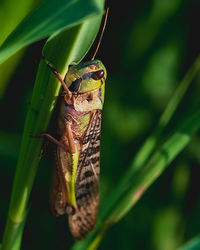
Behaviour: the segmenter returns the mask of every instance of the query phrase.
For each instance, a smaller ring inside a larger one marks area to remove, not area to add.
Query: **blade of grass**
[[[0,46],[16,26],[39,2],[34,0],[18,0],[18,8],[13,8],[13,0],[6,0],[5,2],[1,1],[0,6],[0,21],[1,25],[0,40]],[[12,75],[16,68],[25,50],[21,50],[8,60],[1,64],[0,67],[0,100],[3,98],[4,94],[9,83],[9,79],[13,76]]]
[[[158,124],[152,134],[146,140],[134,159],[132,163],[132,170],[133,172],[143,166],[145,162],[152,153],[155,148],[161,135],[173,116],[177,108],[184,96],[186,92],[193,80],[196,76],[200,70],[200,56],[199,56],[192,65],[183,79],[180,83],[165,109],[158,122]]]
[[[129,173],[129,179],[126,178],[126,184],[122,179],[123,186],[121,186],[121,181],[111,195],[107,200],[103,207],[100,211],[97,225],[94,232],[90,234],[88,238],[85,241],[76,243],[72,248],[73,250],[88,249],[92,246],[92,249],[96,249],[103,235],[107,228],[121,219],[131,208],[135,204],[145,191],[160,175],[165,169],[189,142],[194,134],[200,127],[200,111],[199,107],[195,112],[192,112],[185,116],[185,120],[181,126],[174,133],[163,145],[157,152],[152,155],[152,156],[145,165],[132,175],[131,165],[128,171]]]
[[[141,167],[143,169],[148,159],[152,153],[156,146],[162,133],[169,122],[187,90],[192,81],[199,71],[200,69],[200,57],[197,57],[197,58],[177,88],[177,89],[172,97],[158,122],[158,124],[155,129],[153,133],[147,139],[135,157],[131,164],[131,166],[126,173],[124,177],[121,181],[119,185],[119,189],[115,190],[117,191],[112,196],[113,199],[111,203],[113,202],[119,199],[119,197],[123,197],[125,192],[124,187],[128,186],[129,180],[134,178],[136,174],[140,171]],[[107,208],[108,211],[110,209],[107,203],[103,206]],[[128,207],[127,212],[129,208]]]
[[[61,87],[59,82],[49,69],[43,59],[39,65],[30,106],[26,119],[17,167],[12,192],[6,227],[3,238],[2,249],[7,250],[19,249],[22,235],[20,231],[25,219],[27,212],[27,206],[30,193],[36,173],[38,164],[40,159],[40,153],[43,140],[30,138],[29,134],[37,134],[46,131],[58,95]],[[47,43],[42,53],[49,59],[54,58],[54,60],[49,62],[54,65],[60,72],[63,77],[66,73],[68,64],[72,62],[79,62],[90,47],[98,31],[101,19],[101,14],[99,16],[88,19],[80,24],[62,32],[63,33],[52,37]],[[101,13],[103,12],[104,1],[97,1],[96,4],[102,9]],[[55,46],[60,40],[65,41],[65,46]]]
[[[30,44],[43,38],[47,37],[55,32],[60,32],[67,28],[71,27],[78,24],[82,22],[88,18],[100,14],[102,10],[96,2],[95,0],[57,0],[53,0],[49,1],[47,0],[43,2],[24,19],[10,35],[3,44],[0,50],[0,63],[1,63],[22,48]]]

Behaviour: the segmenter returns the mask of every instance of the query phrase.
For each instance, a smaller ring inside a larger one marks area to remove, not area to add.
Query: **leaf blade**
[[[95,244],[96,248],[108,227],[117,222],[124,216],[141,197],[147,189],[160,175],[172,161],[184,148],[188,144],[192,137],[200,128],[200,112],[198,106],[197,109],[186,115],[183,124],[181,124],[170,138],[156,151],[145,165],[145,166],[132,174],[131,171],[131,165],[127,172],[127,173],[117,186],[117,187],[108,198],[101,207],[100,213],[99,214],[98,223],[95,229],[88,237],[85,241],[75,243],[71,249],[76,250],[80,250],[88,248],[94,244]]]
[[[92,0],[78,0],[71,0],[67,2],[66,0],[59,0],[59,2],[55,0],[50,1],[45,1],[41,4],[26,17],[16,28],[10,35],[3,44],[0,50],[0,63],[1,63],[22,48],[34,42],[42,39],[56,32],[58,33],[67,28],[71,27],[80,23],[89,18],[97,15],[102,14],[102,9]]]
[[[36,173],[38,164],[41,157],[40,151],[41,153],[42,140],[30,138],[30,133],[34,135],[40,133],[42,131],[46,131],[61,87],[60,83],[47,66],[45,61],[41,59],[36,78],[34,88],[25,123],[18,161],[15,176],[12,192],[8,216],[6,226],[3,237],[3,249],[14,249],[12,247],[17,246],[15,249],[20,249],[20,243],[22,235],[20,231],[21,226],[25,221],[27,213],[27,206],[30,194]],[[55,57],[50,54],[56,54],[55,59],[55,66],[58,67],[62,76],[66,73],[68,64],[73,60],[79,62],[91,46],[97,34],[100,22],[99,16],[97,16],[97,23],[91,33],[90,27],[88,22],[93,22],[90,19],[63,32],[53,38],[50,46],[48,45],[43,53],[47,58],[47,59]],[[65,44],[65,46],[55,46],[60,41],[59,39],[67,41],[70,44]],[[103,12],[104,1],[101,1],[99,6]],[[67,38],[71,35],[71,41]],[[86,40],[89,32],[89,39]],[[82,48],[81,57],[79,54]],[[16,232],[19,237],[16,239]]]

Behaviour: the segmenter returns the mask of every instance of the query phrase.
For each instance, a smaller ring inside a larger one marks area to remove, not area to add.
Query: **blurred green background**
[[[106,97],[103,115],[101,145],[101,196],[107,196],[115,188],[116,184],[127,168],[146,137],[150,134],[177,86],[199,53],[200,49],[199,24],[199,16],[200,2],[196,0],[141,0],[131,1],[125,0],[122,2],[106,1],[106,5],[110,8],[108,21],[102,43],[97,56],[106,66],[108,73],[106,88]],[[111,227],[107,232],[101,244],[99,249],[118,249],[171,250],[175,249],[200,232],[200,200],[198,192],[200,188],[199,180],[200,172],[200,136],[196,135],[188,147],[184,150],[164,173],[148,190],[132,210],[117,224]],[[10,195],[24,122],[29,103],[37,69],[41,56],[41,51],[44,40],[31,46],[14,59],[10,59],[0,72],[0,103],[0,172],[0,236],[2,234],[6,219]],[[52,217],[49,211],[49,190],[53,165],[53,156],[48,154],[41,161],[30,201],[30,209],[25,228],[22,249],[68,249],[73,242],[67,224],[66,215],[59,218]],[[200,80],[198,76],[189,89],[184,99],[167,129],[163,141],[173,130],[179,120],[184,118],[184,114],[199,103]],[[3,24],[3,17],[2,13],[6,12],[12,16],[19,11],[12,7],[8,8],[5,1],[0,2],[0,20]],[[84,60],[90,60],[94,52],[97,41],[96,41]],[[23,10],[24,16],[36,3],[29,3]],[[2,31],[0,35],[1,42],[5,39]],[[21,0],[20,5],[25,6],[25,1]],[[10,29],[14,28],[15,24],[10,24]],[[13,23],[19,22],[16,18]]]

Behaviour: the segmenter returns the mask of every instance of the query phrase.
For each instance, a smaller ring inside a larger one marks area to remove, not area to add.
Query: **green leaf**
[[[0,21],[1,25],[0,40],[0,46],[1,46],[7,37],[13,30],[24,18],[34,7],[36,7],[39,2],[34,0],[18,0],[17,3],[18,4],[17,8],[13,8],[13,0],[8,0],[4,1],[0,1]],[[0,101],[4,96],[9,83],[9,79],[11,79],[12,75],[14,72],[25,50],[21,50],[8,60],[1,64],[0,67]]]
[[[51,36],[46,43],[43,49],[42,53],[46,60],[48,61],[62,74],[63,69],[65,74],[69,63],[79,63],[86,54],[93,43],[98,31],[98,27],[100,26],[101,20],[101,15],[98,16],[87,19],[82,25],[78,25],[60,33],[56,36]],[[59,48],[60,49],[55,52],[55,48]],[[68,56],[64,58],[63,54]],[[66,60],[67,57],[71,60]],[[76,36],[78,40],[76,42]]]
[[[42,39],[49,36],[55,32],[57,34],[61,31],[65,29],[76,25],[82,22],[88,18],[97,15],[102,14],[102,10],[97,3],[93,0],[68,0],[70,1],[62,0],[46,0],[41,4],[24,19],[10,35],[6,40],[2,46],[0,50],[0,63],[1,63],[22,48],[34,42]]]
[[[200,112],[198,106],[197,110],[185,115],[183,123],[177,129],[174,133],[152,156],[143,167],[139,169],[133,173],[131,165],[126,174],[119,184],[115,186],[117,187],[108,198],[101,207],[102,208],[99,212],[98,222],[94,232],[90,234],[88,238],[85,241],[76,243],[73,247],[72,250],[89,249],[92,245],[93,249],[96,249],[103,235],[107,228],[121,219],[132,207],[139,200],[143,194],[147,189],[161,174],[172,161],[184,148],[188,144],[192,137],[200,128]]]
[[[29,134],[37,134],[46,131],[58,96],[60,91],[61,85],[59,81],[47,66],[43,59],[40,63],[37,74],[32,97],[25,123],[17,166],[15,175],[6,227],[3,238],[3,249],[8,250],[20,249],[20,244],[23,231],[23,227],[27,213],[27,205],[41,155],[42,140],[40,139],[31,138]],[[51,37],[47,42],[43,50],[43,54],[48,61],[53,64],[62,76],[64,76],[71,62],[79,62],[87,52],[94,40],[99,29],[101,19],[101,15],[86,19],[81,23],[59,33]],[[103,11],[104,1],[96,1],[96,5],[101,9],[101,14]]]

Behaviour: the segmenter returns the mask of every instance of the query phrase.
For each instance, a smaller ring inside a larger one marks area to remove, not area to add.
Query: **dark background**
[[[199,14],[200,2],[196,0],[145,0],[125,1],[107,1],[106,5],[110,8],[107,25],[101,45],[96,58],[102,60],[108,70],[108,78],[106,84],[106,97],[103,113],[101,147],[101,195],[106,197],[115,187],[146,137],[151,133],[174,91],[189,68],[199,54],[200,48],[199,23],[200,19]],[[176,159],[164,173],[147,191],[139,202],[120,222],[109,229],[104,237],[99,249],[118,249],[173,250],[200,232],[200,210],[199,185],[200,167],[200,140],[199,135],[195,135],[191,143]],[[0,236],[2,234],[6,219],[14,174],[25,117],[31,95],[44,40],[28,47],[11,78],[0,101],[0,166],[1,170],[0,181]],[[53,165],[53,157],[47,153],[40,163],[30,201],[30,209],[25,227],[22,249],[67,249],[73,242],[67,224],[67,217],[63,216],[58,218],[52,217],[49,211],[49,190]],[[184,114],[199,102],[200,81],[198,77],[190,87],[169,126],[163,139],[172,132],[178,121],[184,118]],[[95,50],[96,42],[84,60],[90,60]]]

